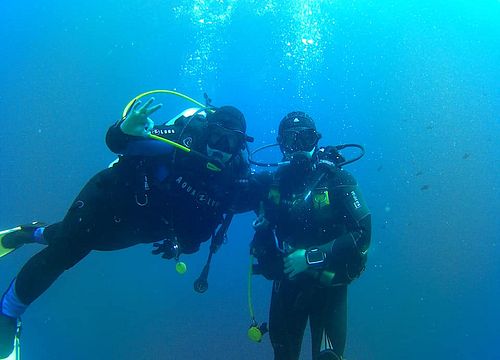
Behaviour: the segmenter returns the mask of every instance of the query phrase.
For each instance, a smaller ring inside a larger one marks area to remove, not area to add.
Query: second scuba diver
[[[246,135],[246,123],[243,114],[232,106],[208,109],[179,117],[174,123],[155,126],[149,116],[160,108],[161,104],[153,106],[151,98],[143,105],[138,101],[121,120],[109,128],[106,138],[107,146],[119,156],[119,161],[90,179],[73,202],[62,221],[48,226],[36,223],[11,229],[9,233],[0,233],[0,256],[26,243],[36,242],[48,245],[25,264],[2,296],[0,304],[0,359],[8,356],[12,351],[20,317],[31,303],[44,293],[61,274],[75,265],[93,250],[118,250],[142,243],[155,243],[154,254],[160,254],[164,257],[178,259],[180,254],[196,253],[202,243],[212,238],[220,224],[226,229],[233,213],[249,210],[249,206],[238,200],[239,186],[249,173],[249,167],[241,152],[251,138]],[[150,139],[151,134],[179,143],[187,152],[162,142]],[[211,247],[210,258],[215,249]]]
[[[284,158],[277,171],[271,177],[267,176],[268,191],[262,202],[259,216],[254,223],[256,231],[250,250],[258,261],[254,272],[274,281],[270,308],[269,329],[275,360],[299,360],[303,335],[309,319],[312,337],[312,354],[314,360],[342,360],[346,338],[347,306],[347,285],[363,271],[371,236],[371,215],[355,179],[341,166],[353,161],[346,161],[335,147],[319,148],[318,143],[320,137],[312,118],[303,112],[291,112],[280,121],[277,141]],[[261,183],[266,181],[266,175],[262,175]]]

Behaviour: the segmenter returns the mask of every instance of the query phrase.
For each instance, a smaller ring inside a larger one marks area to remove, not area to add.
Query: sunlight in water
[[[289,78],[299,79],[298,96],[307,97],[309,88],[314,85],[312,75],[317,72],[323,70],[323,58],[325,50],[325,37],[331,36],[331,27],[334,23],[333,19],[328,19],[321,11],[321,6],[328,6],[327,2],[320,0],[292,0],[286,3],[276,0],[250,0],[246,2],[234,0],[195,0],[176,7],[177,16],[189,17],[190,22],[196,29],[192,52],[188,56],[182,72],[196,79],[198,87],[202,89],[208,82],[210,77],[214,77],[219,69],[218,64],[223,52],[227,45],[227,39],[231,33],[230,29],[233,13],[242,9],[241,4],[249,5],[252,10],[251,16],[268,16],[275,31],[273,36],[277,36],[276,46],[282,55],[279,64],[268,64],[272,68],[278,67],[282,70],[291,74]]]
[[[282,16],[281,36],[282,44],[283,57],[280,65],[281,69],[293,72],[295,77],[300,81],[298,92],[301,97],[307,97],[308,89],[313,86],[313,81],[311,77],[314,73],[322,69],[324,48],[323,33],[328,19],[323,19],[321,15],[321,5],[322,1],[314,0],[303,0],[299,1],[292,1],[287,8],[287,16]]]
[[[200,90],[202,90],[209,76],[217,73],[218,69],[218,61],[220,52],[227,46],[227,40],[224,34],[230,22],[237,0],[197,0],[193,1],[188,1],[186,5],[180,6],[174,9],[179,15],[185,16],[189,16],[191,24],[196,28],[196,33],[194,41],[193,50],[189,55],[182,70],[185,74],[197,79],[197,84]]]

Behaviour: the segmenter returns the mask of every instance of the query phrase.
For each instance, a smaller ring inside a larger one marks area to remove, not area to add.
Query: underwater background
[[[500,168],[498,164],[500,132],[500,1],[446,1],[190,0],[170,1],[106,0],[34,2],[21,0],[0,2],[0,227],[7,228],[33,220],[59,221],[86,180],[116,158],[105,146],[104,135],[132,97],[151,89],[174,89],[202,101],[205,91],[217,106],[232,104],[245,112],[249,134],[257,138],[252,148],[275,141],[277,124],[288,111],[303,110],[315,118],[323,137],[319,144],[361,143],[368,151],[363,159],[345,168],[356,176],[373,213],[373,237],[366,272],[350,286],[347,360],[499,359],[500,310],[499,261]],[[24,360],[81,359],[273,359],[268,335],[260,344],[251,343],[245,334],[250,323],[247,302],[248,245],[252,235],[252,214],[237,215],[230,229],[227,243],[213,258],[207,293],[195,294],[192,285],[206,261],[208,243],[198,254],[183,257],[189,268],[184,277],[176,274],[173,263],[151,255],[151,244],[108,253],[94,252],[65,274],[27,310],[23,318],[22,348]],[[31,244],[0,260],[0,289],[4,290],[20,268],[41,246]],[[254,277],[252,298],[258,322],[267,320],[271,283]],[[152,117],[158,122],[165,121],[192,104],[173,96],[155,95],[165,106]],[[311,359],[309,333],[305,334],[302,359]]]

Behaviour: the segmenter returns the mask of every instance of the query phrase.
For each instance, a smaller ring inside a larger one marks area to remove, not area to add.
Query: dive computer
[[[306,250],[305,256],[307,264],[311,267],[323,267],[324,264],[326,259],[326,254],[321,249],[313,247]]]

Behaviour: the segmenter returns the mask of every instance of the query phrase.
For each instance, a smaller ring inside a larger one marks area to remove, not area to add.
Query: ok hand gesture
[[[154,126],[154,121],[148,117],[160,108],[162,107],[162,104],[158,104],[154,106],[150,106],[155,99],[151,97],[142,107],[140,100],[135,104],[125,119],[121,124],[120,127],[123,132],[128,135],[143,137],[147,137],[151,131]]]

